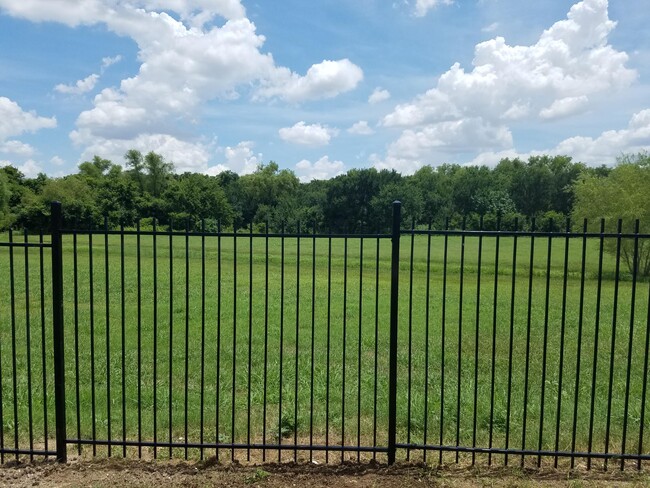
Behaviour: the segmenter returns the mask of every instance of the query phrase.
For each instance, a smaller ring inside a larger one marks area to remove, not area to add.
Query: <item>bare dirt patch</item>
[[[30,463],[12,462],[0,467],[0,486],[21,488],[37,486],[58,487],[81,487],[90,486],[99,488],[132,487],[205,487],[210,486],[233,487],[328,487],[354,487],[359,488],[382,487],[394,488],[401,487],[570,487],[596,486],[650,487],[650,476],[644,472],[627,471],[622,473],[616,470],[610,472],[577,470],[569,471],[546,469],[518,469],[512,468],[443,466],[434,468],[419,464],[399,464],[391,467],[378,463],[347,463],[336,465],[286,464],[243,465],[238,463],[220,464],[214,458],[201,462],[149,461],[123,460],[119,459],[79,460],[63,465],[52,462],[36,462]]]

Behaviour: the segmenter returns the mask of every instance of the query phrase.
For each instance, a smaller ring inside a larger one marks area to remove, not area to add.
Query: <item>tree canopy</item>
[[[176,174],[172,163],[153,151],[144,154],[136,150],[128,150],[121,165],[98,156],[79,164],[77,173],[58,178],[50,178],[43,174],[28,179],[13,166],[0,167],[0,225],[32,228],[47,227],[50,201],[57,200],[63,202],[64,218],[80,226],[103,226],[106,217],[110,226],[134,226],[138,220],[145,226],[154,218],[163,226],[172,222],[175,228],[206,226],[213,229],[220,223],[222,227],[242,229],[250,226],[295,229],[299,221],[303,229],[315,227],[336,232],[387,231],[391,224],[391,202],[399,199],[403,204],[404,225],[433,223],[441,226],[448,217],[455,226],[465,217],[469,225],[476,225],[481,214],[500,214],[505,222],[512,222],[516,216],[522,223],[532,218],[561,220],[571,213],[576,199],[580,203],[589,200],[588,191],[596,182],[613,174],[615,182],[626,164],[639,170],[644,166],[635,160],[623,162],[613,171],[605,167],[589,168],[564,156],[534,156],[527,160],[503,159],[494,167],[445,164],[436,167],[424,166],[412,175],[405,176],[393,170],[353,169],[335,178],[301,183],[292,171],[280,168],[274,161],[260,165],[253,173],[241,176],[228,170],[214,176],[196,173]],[[494,226],[495,218],[485,220],[486,227]],[[582,188],[580,195],[576,195],[576,188]]]
[[[650,230],[650,201],[649,197],[650,181],[650,154],[645,152],[632,155],[625,155],[619,158],[616,165],[607,176],[585,173],[575,183],[575,200],[573,214],[576,221],[586,218],[591,221],[590,227],[593,232],[599,230],[601,219],[605,219],[605,230],[609,232],[617,232],[620,218],[623,232],[631,233],[635,231],[636,220],[639,220],[639,229],[642,233]],[[650,276],[650,242],[646,239],[638,239],[636,253],[634,240],[624,238],[621,243],[621,253],[631,273],[636,262],[638,272],[643,276]],[[617,239],[606,239],[605,246],[609,252],[616,253]]]

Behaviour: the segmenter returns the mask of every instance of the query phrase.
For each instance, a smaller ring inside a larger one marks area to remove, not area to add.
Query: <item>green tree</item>
[[[474,198],[479,192],[485,189],[491,188],[493,184],[493,176],[491,170],[485,166],[454,167],[451,179],[452,189],[452,200],[455,211],[462,215],[467,215],[473,212],[478,212]]]
[[[104,178],[99,183],[95,185],[95,200],[96,206],[101,215],[108,217],[111,225],[134,225],[137,219],[140,215],[141,201],[137,185],[130,177],[122,172],[120,166],[114,166]]]
[[[9,204],[9,190],[5,174],[0,172],[0,230],[4,229],[7,224],[7,219]]]
[[[7,200],[3,222],[3,226],[6,228],[14,225],[33,228],[34,226],[24,219],[24,207],[35,198],[35,193],[26,183],[26,178],[18,169],[11,165],[8,165],[0,168],[0,172],[5,184],[5,193]]]
[[[277,227],[283,222],[297,220],[296,205],[296,200],[299,181],[293,172],[289,170],[280,170],[278,164],[272,161],[265,165],[260,165],[254,173],[238,178],[239,201],[241,216],[237,223],[237,227],[246,226],[252,222],[259,223],[270,221]]]
[[[173,170],[173,164],[164,160],[162,155],[156,153],[151,150],[144,158],[144,167],[146,168],[148,180],[148,190],[154,198],[160,198],[165,187]]]
[[[138,184],[141,192],[145,192],[145,169],[144,158],[141,152],[135,149],[131,149],[126,152],[124,156],[126,163],[126,167],[129,168],[130,172]]]
[[[507,190],[498,187],[494,188],[487,187],[489,188],[481,188],[472,198],[474,210],[481,215],[508,215],[516,212],[516,207]]]
[[[82,163],[78,165],[80,175],[91,179],[98,180],[105,176],[108,171],[113,167],[113,163],[110,160],[104,159],[96,155],[95,154],[92,161],[87,161]]]
[[[575,202],[573,210],[574,221],[578,222],[585,218],[591,219],[591,230],[595,230],[599,226],[598,219],[605,218],[608,232],[616,231],[618,219],[622,219],[625,233],[633,231],[635,219],[639,219],[641,224],[641,232],[647,232],[650,222],[650,199],[648,199],[648,188],[650,188],[650,153],[644,152],[633,155],[625,155],[617,159],[617,166],[605,177],[586,173],[575,183]],[[650,241],[639,238],[635,264],[634,239],[623,239],[621,245],[622,256],[630,271],[636,266],[639,274],[646,277],[650,275]],[[616,239],[606,239],[606,249],[614,254],[617,244]]]
[[[386,228],[387,222],[377,222],[375,212],[377,200],[372,201],[378,195],[382,182],[386,184],[400,176],[397,172],[386,172],[383,176],[374,168],[367,169],[351,169],[346,174],[338,176],[329,181],[326,198],[325,213],[325,224],[332,229],[338,231],[352,232],[363,229],[382,227]]]
[[[422,167],[411,176],[406,178],[407,192],[412,192],[421,196],[421,214],[418,218],[424,222],[437,220],[439,224],[442,220],[452,212],[452,193],[451,176],[457,167],[453,167],[449,165],[442,165],[435,168],[428,166]]]
[[[192,219],[191,225],[197,226],[203,219],[223,222],[224,225],[231,225],[233,217],[233,211],[224,191],[220,185],[218,178],[196,173],[185,173],[172,179],[163,195],[165,202],[174,218],[182,220]]]

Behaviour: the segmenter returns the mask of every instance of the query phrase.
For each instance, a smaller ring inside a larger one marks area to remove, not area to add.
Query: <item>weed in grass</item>
[[[270,473],[261,469],[256,469],[254,473],[245,477],[244,484],[254,484],[265,481],[270,475]]]

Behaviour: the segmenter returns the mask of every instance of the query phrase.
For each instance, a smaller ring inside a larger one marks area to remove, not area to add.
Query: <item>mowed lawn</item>
[[[68,439],[120,439],[183,443],[293,443],[386,445],[388,412],[390,277],[390,239],[262,237],[168,236],[124,235],[93,235],[64,236],[65,336]],[[582,273],[582,238],[554,238],[502,237],[494,238],[430,236],[401,236],[397,424],[399,443],[572,450],[591,450],[621,452],[624,436],[626,452],[648,451],[648,416],[642,411],[647,373],[648,282],[639,279],[635,285],[623,260],[617,284],[615,257],[604,253],[599,281],[599,239],[589,239]],[[54,435],[50,249],[43,250],[44,294],[41,300],[41,251],[33,247],[27,252],[29,279],[25,280],[25,249],[13,249],[13,282],[9,247],[0,247],[0,353],[2,440],[5,446],[36,444],[42,446],[45,423],[51,440]]]

